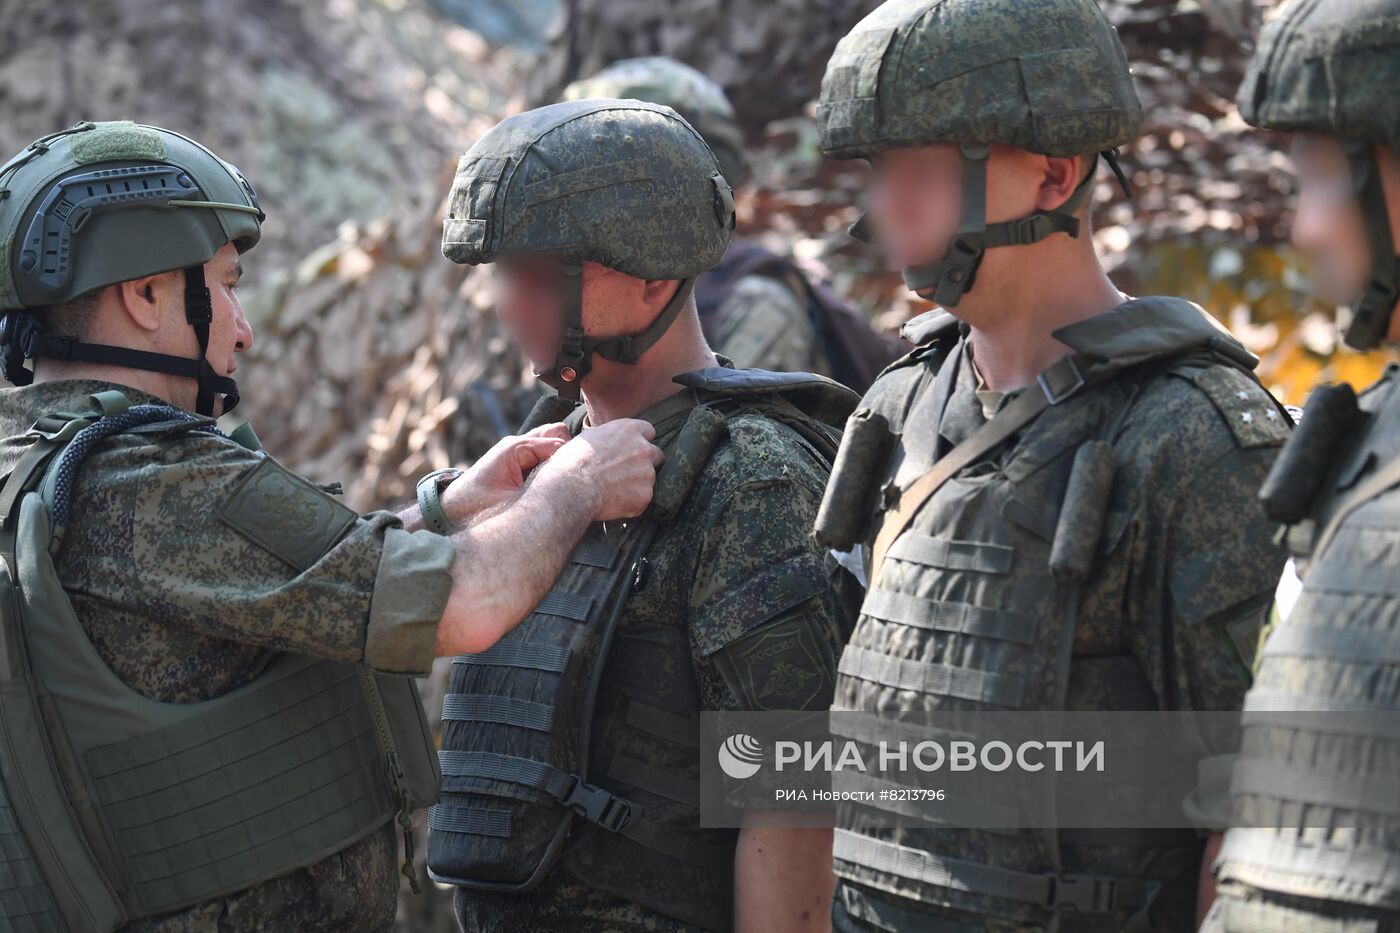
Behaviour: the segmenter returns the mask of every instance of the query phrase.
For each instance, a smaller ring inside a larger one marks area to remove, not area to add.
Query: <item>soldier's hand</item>
[[[442,500],[444,510],[452,522],[469,521],[495,509],[499,505],[514,499],[532,470],[555,454],[571,437],[566,425],[559,423],[539,427],[523,435],[506,437],[500,440],[469,469],[444,490]]]
[[[567,470],[576,472],[596,499],[595,520],[613,520],[639,516],[651,502],[657,469],[664,458],[662,451],[651,442],[655,436],[655,429],[648,422],[632,419],[619,419],[597,427],[587,429],[560,448],[548,465],[549,470]]]

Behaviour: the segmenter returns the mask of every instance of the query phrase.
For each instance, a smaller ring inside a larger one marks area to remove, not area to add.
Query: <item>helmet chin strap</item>
[[[196,380],[198,389],[195,411],[202,416],[213,417],[216,400],[222,395],[224,401],[222,413],[230,412],[239,402],[237,384],[232,378],[219,375],[209,364],[206,358],[212,321],[212,304],[202,265],[184,268],[185,287],[184,294],[186,320],[194,328],[200,353],[195,359],[128,348],[83,342],[75,338],[43,333],[34,325],[6,337],[16,343],[23,358],[94,363],[173,375]],[[7,364],[7,378],[16,385],[25,385],[32,381],[32,371]]]
[[[1094,177],[1092,171],[1074,190],[1064,204],[1052,211],[1038,211],[1020,219],[990,224],[986,222],[987,165],[991,147],[983,143],[960,145],[962,176],[962,203],[959,229],[944,256],[933,262],[904,268],[901,273],[908,288],[946,308],[954,307],[973,285],[977,270],[987,249],[1001,247],[1034,244],[1060,231],[1076,238],[1082,225],[1076,214],[1087,202],[1093,190]],[[867,242],[872,238],[868,218],[863,214],[850,228],[850,235]],[[1131,197],[1127,180],[1117,162],[1116,149],[1100,153],[1108,161],[1125,192]]]
[[[632,334],[603,338],[590,338],[585,335],[582,323],[583,263],[563,263],[560,268],[561,282],[561,345],[552,368],[536,373],[537,377],[558,391],[560,398],[575,402],[580,400],[582,379],[591,371],[592,359],[595,354],[609,361],[634,366],[643,354],[659,340],[684,310],[695,285],[695,276],[680,280],[676,292],[649,326],[641,331]]]
[[[1400,297],[1400,258],[1396,252],[1380,170],[1372,145],[1364,140],[1339,140],[1348,159],[1353,186],[1367,231],[1371,255],[1371,265],[1366,288],[1353,310],[1353,317],[1344,335],[1345,344],[1361,351],[1373,349],[1384,341],[1389,331],[1394,309]]]

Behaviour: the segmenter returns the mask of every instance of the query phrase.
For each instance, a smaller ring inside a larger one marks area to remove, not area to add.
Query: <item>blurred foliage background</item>
[[[259,190],[269,215],[263,243],[250,259],[247,298],[258,341],[242,372],[246,415],[288,464],[319,477],[345,480],[351,502],[364,509],[407,499],[415,478],[431,468],[470,459],[517,417],[531,377],[494,322],[488,274],[448,264],[437,252],[441,206],[457,156],[502,116],[553,99],[566,83],[623,56],[666,53],[703,69],[727,88],[749,136],[752,177],[739,195],[741,233],[793,254],[848,294],[889,330],[922,308],[878,254],[843,233],[860,208],[865,166],[824,160],[817,149],[811,106],[829,50],[875,0],[283,0],[217,0],[176,4],[155,0],[0,0],[0,148],[15,152],[32,138],[82,119],[130,118],[186,131],[240,165]],[[1103,0],[1132,60],[1148,116],[1144,134],[1123,153],[1136,196],[1131,204],[1103,172],[1096,196],[1094,241],[1121,287],[1133,294],[1176,293],[1200,302],[1261,356],[1260,374],[1287,402],[1300,403],[1317,380],[1372,381],[1386,355],[1358,355],[1338,345],[1335,309],[1308,299],[1306,271],[1286,242],[1291,181],[1287,158],[1274,141],[1243,126],[1232,102],[1252,36],[1275,0]]]
[[[271,448],[296,469],[345,482],[352,502],[363,509],[405,500],[418,474],[473,457],[517,416],[531,378],[493,320],[488,274],[451,265],[438,254],[440,211],[456,157],[502,116],[553,99],[566,83],[627,55],[668,54],[703,69],[727,88],[749,136],[752,177],[739,196],[741,233],[792,253],[851,296],[888,330],[922,308],[878,254],[843,233],[860,208],[865,166],[826,161],[818,153],[811,108],[829,50],[875,0],[277,0],[220,0],[175,4],[154,0],[0,0],[0,148],[15,152],[32,138],[81,119],[133,118],[192,134],[241,166],[259,190],[269,215],[263,243],[250,259],[247,299],[258,343],[243,369],[245,410]],[[1130,204],[1104,172],[1096,194],[1094,241],[1121,287],[1133,294],[1176,293],[1200,302],[1260,355],[1262,379],[1289,402],[1300,403],[1317,380],[1372,381],[1387,357],[1352,353],[1338,344],[1335,309],[1308,299],[1306,271],[1287,244],[1290,165],[1274,141],[1243,126],[1232,103],[1252,36],[1275,0],[1102,0],[1128,51],[1149,116],[1144,134],[1123,153],[1136,196]]]
[[[269,216],[262,244],[249,258],[245,298],[258,338],[239,375],[247,416],[279,459],[320,481],[344,480],[350,505],[363,509],[407,501],[415,478],[430,469],[472,459],[518,419],[533,380],[493,319],[489,273],[449,264],[438,252],[442,205],[456,159],[480,133],[505,115],[553,99],[565,84],[624,56],[668,54],[706,71],[727,88],[749,136],[752,177],[739,196],[741,233],[793,254],[849,294],[887,330],[923,309],[878,255],[843,232],[860,210],[864,166],[821,159],[810,110],[829,51],[875,0],[227,0],[172,3],[167,0],[0,0],[0,146],[7,154],[79,119],[136,119],[193,135],[241,167],[257,187]],[[1388,359],[1383,354],[1357,354],[1339,346],[1336,310],[1308,299],[1306,271],[1286,242],[1292,181],[1279,143],[1244,127],[1232,103],[1252,36],[1275,0],[1101,0],[1124,40],[1148,113],[1145,133],[1123,152],[1136,197],[1130,204],[1105,172],[1095,195],[1094,242],[1121,288],[1133,294],[1172,293],[1200,302],[1261,356],[1260,376],[1285,400],[1299,404],[1318,380],[1369,383]],[[454,929],[442,891],[405,902],[403,929]]]

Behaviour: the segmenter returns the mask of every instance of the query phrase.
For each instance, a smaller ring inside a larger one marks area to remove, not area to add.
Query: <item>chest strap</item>
[[[935,463],[929,471],[900,492],[897,503],[889,510],[874,543],[870,579],[876,581],[887,552],[921,507],[950,479],[959,471],[1000,446],[1049,407],[1069,398],[1089,383],[1091,377],[1086,377],[1087,362],[1076,355],[1063,358],[1038,376],[1037,383],[1041,391],[1024,391],[987,422]]]
[[[1144,911],[1154,900],[1161,884],[1152,879],[1118,877],[1090,874],[1064,874],[1025,872],[940,856],[926,851],[836,828],[834,840],[834,858],[921,883],[1016,901],[1054,911],[1070,908],[1086,914]]]

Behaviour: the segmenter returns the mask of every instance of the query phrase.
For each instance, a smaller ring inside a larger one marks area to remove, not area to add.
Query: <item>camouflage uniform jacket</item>
[[[303,574],[220,519],[219,510],[263,456],[220,436],[193,434],[160,441],[128,434],[106,440],[84,460],[77,474],[67,531],[54,562],[77,616],[101,657],[132,690],[167,703],[194,702],[222,695],[257,676],[279,651],[295,651],[340,661],[363,662],[386,671],[424,673],[431,665],[436,628],[450,589],[451,544],[430,533],[407,534],[393,515],[381,511],[363,516]],[[235,930],[343,931],[384,929],[393,922],[397,895],[396,834],[390,824],[321,862],[225,898],[128,925],[125,930],[147,933],[198,933]],[[11,470],[30,441],[23,434],[44,413],[82,410],[89,394],[117,388],[134,404],[166,404],[140,391],[103,382],[59,381],[0,391],[0,470]],[[267,515],[268,525],[288,516]]]
[[[730,417],[727,437],[719,442],[673,523],[662,529],[647,552],[645,579],[626,604],[606,665],[594,721],[591,773],[601,785],[643,805],[651,815],[711,846],[734,849],[736,830],[700,830],[694,806],[700,764],[697,751],[626,727],[628,702],[636,698],[697,729],[700,710],[824,709],[831,700],[837,656],[855,613],[829,577],[829,564],[809,535],[828,475],[827,465],[794,430],[755,411]],[[699,878],[687,864],[636,846],[624,837],[586,826],[575,832],[560,863],[538,888],[520,895],[457,889],[456,912],[465,931],[689,931],[697,928],[641,904],[694,895],[696,886],[714,886],[717,897],[732,897],[732,871],[723,879]],[[689,389],[639,415],[657,426],[657,443],[668,451],[695,400]],[[655,874],[645,879],[627,875],[640,858],[656,864]]]
[[[841,661],[836,708],[874,711],[985,708],[1138,710],[1234,710],[1242,705],[1255,633],[1285,557],[1255,495],[1289,429],[1285,415],[1255,380],[1211,355],[1196,353],[1131,366],[1051,406],[991,454],[962,469],[914,514],[872,582],[858,623]],[[905,331],[921,347],[878,380],[860,407],[895,413],[891,430],[900,435],[887,477],[903,489],[985,422],[967,327],[940,327],[937,339],[918,333],[920,318]],[[1044,912],[1013,902],[878,873],[841,859],[838,830],[838,890],[833,914],[838,929],[866,929],[886,909],[966,927],[1005,930],[1041,929]],[[1103,525],[1086,579],[1077,584],[1055,583],[1046,565],[1076,449],[1093,438],[1110,443],[1115,465]],[[1083,355],[1125,360],[1182,330],[1211,328],[1183,302],[1168,315],[1154,318],[1146,302],[1133,302],[1056,332],[1055,337]],[[881,837],[907,847],[1021,871],[1053,871],[1041,842],[1021,844],[981,830],[881,830]],[[1062,872],[1121,875],[1144,863],[1141,849],[1061,843]],[[1195,876],[1187,866],[1158,898],[1154,919],[1163,930],[1190,928]],[[1124,916],[1069,913],[1061,930],[1120,930]],[[944,688],[913,689],[901,672],[916,664],[951,673]],[[917,603],[932,611],[961,610],[966,633],[953,623],[917,629]],[[1071,641],[1066,685],[1052,663],[1067,636]],[[1072,627],[1063,634],[1071,599],[1079,600]]]

